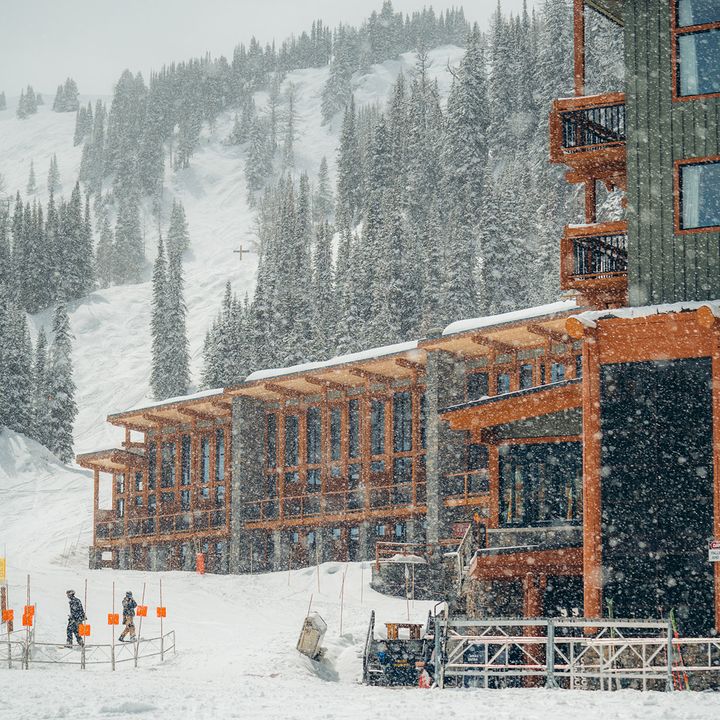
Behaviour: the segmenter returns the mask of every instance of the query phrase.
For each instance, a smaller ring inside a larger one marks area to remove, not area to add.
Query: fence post
[[[558,686],[555,676],[555,660],[554,656],[555,650],[555,620],[550,617],[547,621],[546,644],[546,688],[557,688]]]
[[[673,646],[673,630],[672,621],[668,619],[667,642],[667,667],[666,690],[668,692],[674,691],[673,674],[674,653]]]
[[[440,625],[440,620],[438,615],[436,613],[434,620],[434,641],[435,663],[434,673],[435,675],[435,684],[440,688],[440,665],[442,661],[441,654]]]
[[[112,644],[111,645],[111,671],[115,671],[115,647],[114,643]]]
[[[80,666],[81,670],[87,669],[86,668],[86,650],[85,641],[81,646],[81,661]]]

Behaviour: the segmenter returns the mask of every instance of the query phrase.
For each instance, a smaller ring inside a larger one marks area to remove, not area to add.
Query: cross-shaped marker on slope
[[[241,245],[239,249],[233,251],[234,253],[239,254],[239,258],[241,262],[244,254],[249,253],[253,253],[254,251],[247,249],[246,249]]]

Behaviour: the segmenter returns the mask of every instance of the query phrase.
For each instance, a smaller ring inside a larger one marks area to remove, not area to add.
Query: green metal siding
[[[629,303],[635,305],[720,298],[720,232],[674,235],[674,164],[676,160],[720,155],[720,98],[677,102],[672,101],[671,0],[631,0],[625,3],[626,87],[627,112],[629,261]]]

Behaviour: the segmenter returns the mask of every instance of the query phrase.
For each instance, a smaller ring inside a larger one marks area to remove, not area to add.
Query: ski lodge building
[[[475,543],[463,586],[470,606],[480,614],[542,616],[577,606],[587,617],[606,616],[610,600],[616,617],[657,617],[675,609],[683,634],[711,635],[720,629],[720,563],[708,562],[708,540],[720,537],[720,3],[706,0],[575,0],[575,97],[555,101],[551,116],[551,161],[567,166],[567,181],[584,186],[585,224],[568,226],[560,241],[562,301],[541,307],[454,323],[433,337],[292,368],[256,372],[234,386],[167,401],[110,416],[109,422],[126,430],[122,448],[81,455],[77,462],[95,472],[95,530],[90,566],[195,570],[197,553],[203,553],[208,571],[238,573],[291,568],[328,560],[375,559],[377,542],[419,543],[430,562],[457,548],[470,526]],[[626,91],[585,96],[585,14],[590,7],[625,27]],[[626,191],[626,220],[597,223],[597,183]],[[100,481],[112,482],[112,503],[100,508]]]

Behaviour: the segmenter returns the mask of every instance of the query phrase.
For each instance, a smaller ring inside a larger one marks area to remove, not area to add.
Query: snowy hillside
[[[200,150],[195,154],[189,170],[166,171],[164,199],[167,208],[175,197],[185,206],[191,235],[191,250],[185,262],[186,301],[194,383],[198,382],[202,361],[202,347],[205,334],[219,306],[224,285],[229,280],[240,295],[252,291],[257,260],[255,255],[244,255],[241,263],[233,250],[239,247],[252,248],[255,242],[255,214],[246,201],[243,147],[231,146],[225,142],[232,128],[233,114],[222,115],[212,133],[205,129]],[[120,286],[97,292],[70,307],[72,329],[75,336],[74,366],[79,414],[75,427],[77,453],[112,445],[118,439],[117,430],[103,422],[107,414],[126,409],[147,399],[150,367],[150,282],[137,286]],[[47,201],[46,172],[53,153],[57,155],[64,193],[68,195],[78,175],[82,146],[73,147],[74,113],[52,113],[47,105],[25,120],[15,118],[13,100],[6,111],[0,112],[0,172],[5,178],[7,194],[25,190],[31,159],[34,163],[38,179],[37,200]],[[297,87],[299,125],[296,152],[296,172],[306,171],[314,181],[322,157],[326,155],[332,173],[337,145],[340,117],[329,127],[321,126],[321,93],[329,72],[327,68],[294,71],[284,81]],[[355,96],[358,106],[384,103],[399,71],[412,72],[416,57],[410,53],[397,60],[374,66],[370,72],[355,79]],[[437,78],[441,92],[446,95],[452,79],[447,67],[458,65],[464,50],[451,45],[431,51],[431,79]],[[153,260],[158,231],[148,211],[144,223],[147,258]],[[36,328],[51,321],[50,312],[35,317]],[[266,99],[261,92],[255,97],[260,109]]]

